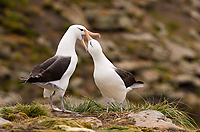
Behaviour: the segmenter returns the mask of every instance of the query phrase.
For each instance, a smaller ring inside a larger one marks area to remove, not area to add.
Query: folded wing
[[[31,83],[45,82],[54,81],[61,79],[63,75],[66,71],[69,66],[71,61],[71,57],[55,56],[47,60],[43,63],[35,66],[34,68],[27,79],[22,78],[22,81],[18,83],[28,82]]]

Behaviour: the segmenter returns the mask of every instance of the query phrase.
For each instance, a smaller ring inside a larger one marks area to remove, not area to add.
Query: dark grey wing
[[[44,71],[58,59],[58,56],[54,56],[50,58],[41,64],[36,65],[33,69],[29,76],[30,79],[30,77],[35,78],[39,78]]]
[[[43,63],[39,65],[36,66],[31,73],[29,79],[25,82],[35,83],[40,82],[44,82],[55,81],[61,79],[61,78],[67,69],[71,61],[71,57],[64,57],[60,56],[56,56],[49,59]]]
[[[115,70],[117,73],[121,78],[125,84],[126,88],[134,84],[135,83],[144,83],[140,81],[136,81],[134,78],[133,74],[129,72],[119,68],[116,68]]]
[[[28,78],[22,77],[19,78],[23,81],[18,82],[20,83],[23,83],[28,81],[29,78],[30,80],[34,78],[40,78],[41,77],[43,72],[51,65],[58,59],[58,56],[54,56],[50,58],[41,64],[36,65],[33,69]]]

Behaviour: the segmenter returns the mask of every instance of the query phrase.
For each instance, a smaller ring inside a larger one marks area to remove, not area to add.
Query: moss
[[[9,114],[8,117],[9,122],[10,121],[14,121],[16,119],[16,115],[14,114]]]
[[[81,122],[80,124],[86,128],[91,129],[93,128],[91,124],[88,122]]]
[[[142,132],[140,129],[136,128],[137,129],[130,127],[126,127],[118,126],[114,126],[106,129],[100,129],[96,131],[99,132],[108,132],[106,131],[113,132],[111,131],[116,132],[122,132],[120,131],[125,132]]]
[[[151,128],[142,128],[142,131],[147,132],[152,132],[154,130]]]
[[[2,125],[1,125],[4,129],[8,129],[11,128],[12,124],[13,123],[7,123]]]
[[[28,118],[27,114],[20,112],[19,114],[26,119],[28,119]]]
[[[53,9],[53,6],[51,2],[50,1],[46,1],[43,6],[45,9]]]
[[[71,25],[71,23],[69,22],[67,22],[62,25],[62,30],[65,32]],[[68,19],[68,21],[69,21],[69,20]]]
[[[38,122],[37,125],[44,126],[48,128],[52,128],[56,125],[64,125],[72,127],[77,127],[81,128],[84,126],[82,126],[78,123],[75,121],[66,119],[58,118],[54,118],[52,119],[47,119],[49,120],[45,119],[43,120]]]
[[[20,130],[18,129],[10,129],[11,132],[20,132]]]
[[[51,129],[56,130],[63,130],[63,129],[60,125],[56,125]]]
[[[56,8],[55,11],[57,14],[61,14],[63,11],[64,10],[60,8]]]
[[[122,130],[128,130],[130,128],[128,127],[117,126],[113,126],[113,127],[106,129],[109,130],[115,130],[113,129]]]
[[[136,126],[132,125],[128,125],[127,127],[137,129],[139,130],[140,129]]]
[[[135,50],[135,48],[133,43],[131,43],[128,45],[128,49],[130,52],[134,52]]]
[[[20,52],[16,52],[12,54],[12,60],[20,62],[21,60],[22,62],[24,58]]]
[[[33,62],[37,62],[41,59],[39,55],[40,54],[34,54],[30,57],[30,61]]]
[[[13,7],[13,3],[11,1],[5,0],[0,0],[0,4],[2,8],[8,8]]]
[[[169,21],[171,22],[166,22],[166,26],[169,32],[172,32],[178,30],[179,28],[178,24],[177,24],[174,22]]]

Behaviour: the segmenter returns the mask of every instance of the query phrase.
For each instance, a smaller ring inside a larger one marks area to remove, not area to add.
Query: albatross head
[[[99,42],[91,37],[89,34],[90,33],[86,30],[84,30],[86,36],[88,40],[88,52],[93,56],[98,55],[96,54],[101,54],[102,52],[102,48]]]
[[[86,52],[88,50],[84,42],[83,34],[84,36],[85,34],[84,30],[88,32],[88,34],[93,35],[98,35],[100,39],[100,37],[101,37],[99,33],[94,33],[90,31],[87,30],[84,26],[80,25],[73,25],[68,28],[72,30],[73,30],[73,31],[78,39],[81,40],[82,43],[85,48]]]

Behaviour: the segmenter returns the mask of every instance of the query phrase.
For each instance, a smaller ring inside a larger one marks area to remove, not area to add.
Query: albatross
[[[93,58],[94,66],[94,71],[93,75],[95,83],[101,92],[103,96],[107,101],[107,111],[108,113],[109,106],[111,101],[115,100],[120,103],[120,107],[122,113],[123,112],[122,105],[123,102],[126,96],[126,94],[134,88],[138,88],[143,87],[143,82],[141,81],[136,81],[132,73],[116,67],[110,62],[104,54],[101,47],[100,43],[96,40],[92,38],[87,30],[84,30],[85,33],[88,40],[88,51],[92,57]]]
[[[42,63],[35,66],[30,74],[28,78],[21,77],[22,82],[21,80],[19,83],[29,83],[36,84],[41,87],[45,89],[44,90],[43,94],[44,98],[49,97],[50,99],[50,105],[52,110],[57,111],[61,111],[71,113],[76,113],[65,109],[63,103],[63,97],[68,86],[69,80],[75,69],[77,64],[78,58],[75,49],[76,40],[79,39],[82,43],[85,48],[87,52],[87,48],[84,42],[83,35],[85,35],[84,30],[88,31],[90,35],[97,35],[100,37],[100,33],[94,33],[87,30],[84,26],[80,25],[73,25],[68,28],[68,29],[60,41],[56,52],[55,55]],[[61,108],[62,110],[53,107],[52,98],[52,96],[54,92],[56,92],[55,93],[53,97],[59,97],[61,102]]]

